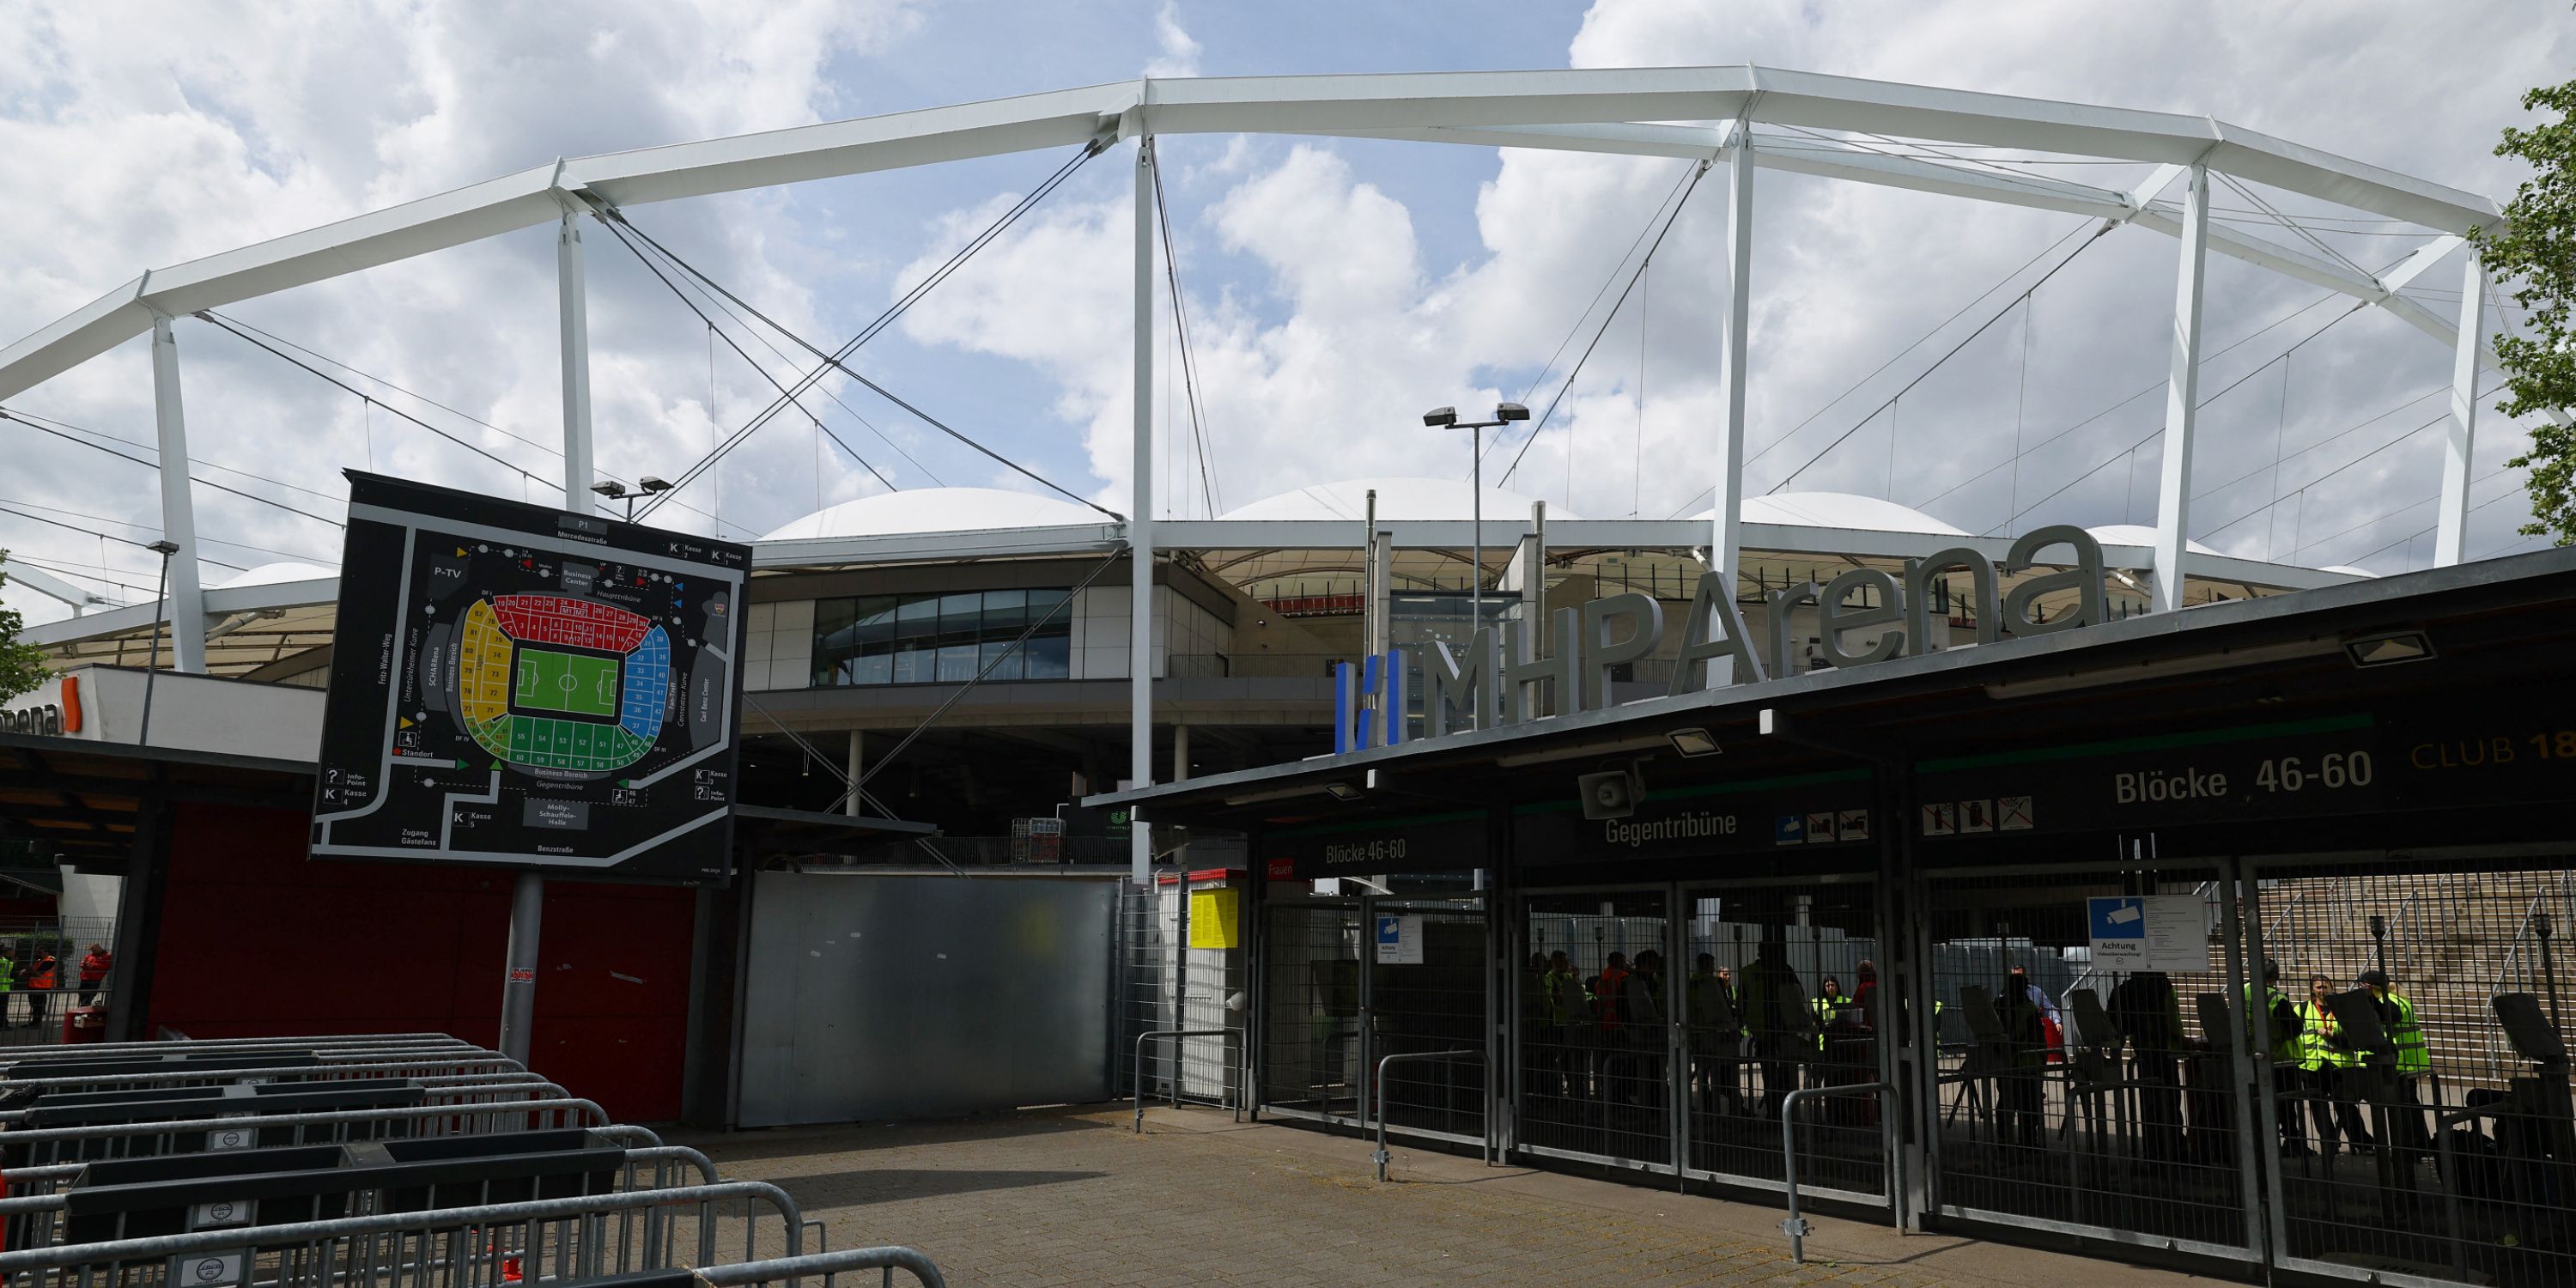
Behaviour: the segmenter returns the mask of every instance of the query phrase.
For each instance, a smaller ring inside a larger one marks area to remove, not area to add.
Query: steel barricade
[[[1134,1131],[1141,1134],[1145,1102],[1144,1085],[1145,1079],[1144,1056],[1145,1045],[1150,1041],[1163,1038],[1182,1039],[1193,1037],[1222,1037],[1234,1035],[1236,1031],[1229,1029],[1199,1030],[1158,1029],[1139,1034],[1135,1043],[1134,1086],[1134,1100],[1135,1108]],[[1177,1107],[1180,1097],[1177,1071],[1171,1085],[1173,1086],[1172,1103]]]
[[[1892,1084],[1883,1081],[1864,1084],[1804,1088],[1788,1091],[1781,1101],[1781,1125],[1786,1207],[1782,1228],[1789,1238],[1793,1262],[1804,1264],[1803,1242],[1811,1227],[1800,1212],[1800,1199],[1796,1108],[1805,1101],[1830,1096],[1872,1094],[1880,1097],[1886,1121],[1894,1121],[1895,1107]]]
[[[945,1288],[945,1281],[928,1255],[904,1246],[881,1246],[706,1268],[697,1272],[696,1280],[713,1288],[763,1288],[770,1284],[819,1276],[824,1288],[835,1288],[836,1276],[862,1270],[880,1270],[882,1283],[891,1286],[893,1270],[903,1269],[925,1288]]]
[[[485,1052],[466,1057],[431,1058],[191,1070],[185,1065],[172,1066],[170,1070],[14,1079],[0,1086],[55,1092],[210,1085],[254,1079],[307,1082],[328,1081],[360,1076],[418,1078],[426,1084],[438,1079],[474,1075],[487,1082],[495,1075],[526,1073],[520,1063],[497,1053]]]
[[[0,1150],[26,1151],[27,1163],[6,1173],[14,1191],[17,1180],[32,1167],[102,1158],[148,1157],[203,1148],[246,1148],[280,1132],[285,1136],[274,1144],[333,1144],[392,1136],[432,1136],[497,1131],[501,1124],[517,1124],[522,1131],[560,1127],[601,1128],[651,1135],[642,1128],[614,1126],[603,1108],[587,1099],[565,1098],[488,1105],[406,1107],[251,1116],[217,1117],[0,1131]],[[209,1139],[226,1132],[232,1139]]]
[[[341,1052],[372,1049],[399,1050],[425,1050],[429,1049],[476,1050],[471,1044],[445,1034],[407,1034],[211,1040],[163,1040],[121,1043],[89,1043],[28,1049],[0,1060],[0,1071],[26,1064],[199,1054],[255,1053],[265,1051]]]
[[[390,1191],[411,1191],[403,1206],[431,1209],[493,1206],[491,1187],[573,1183],[583,1187],[578,1194],[553,1194],[557,1198],[662,1190],[722,1183],[711,1160],[698,1149],[656,1143],[624,1149],[607,1172],[607,1188],[592,1189],[587,1170],[548,1172],[542,1180],[523,1173],[511,1174],[510,1165],[533,1156],[507,1153],[491,1155],[497,1173],[489,1176],[422,1179],[416,1169],[322,1169],[344,1184],[309,1182],[316,1188],[300,1191],[253,1179],[262,1176],[310,1175],[317,1169],[305,1150],[244,1152],[243,1161],[284,1151],[299,1155],[270,1166],[189,1179],[193,1197],[205,1197],[203,1189],[240,1179],[268,1192],[261,1198],[225,1201],[228,1208],[239,1202],[239,1216],[192,1219],[194,1224],[255,1226],[258,1204],[283,1200],[317,1202],[330,1197],[348,1209],[326,1219],[345,1219],[372,1214]],[[187,1200],[150,1200],[113,1211],[92,1211],[87,1220],[112,1222],[111,1230],[82,1239],[74,1233],[69,1206],[91,1164],[84,1162],[11,1172],[11,1197],[0,1198],[0,1219],[9,1221],[8,1249],[27,1250],[70,1242],[106,1243],[136,1239],[126,1222],[141,1213],[148,1222]],[[22,1193],[21,1179],[42,1183],[43,1193]],[[604,1140],[626,1133],[596,1132]],[[142,1185],[148,1194],[153,1182],[124,1182]]]
[[[754,1203],[774,1212],[789,1259],[804,1256],[802,1214],[786,1191],[765,1182],[726,1183],[208,1231],[102,1243],[56,1246],[0,1253],[0,1283],[10,1288],[161,1288],[183,1284],[194,1288],[485,1288],[490,1285],[572,1280],[669,1268],[680,1239],[694,1227],[701,1265],[715,1264],[726,1210],[737,1200],[744,1205],[741,1262],[757,1262],[762,1220]]]
[[[1376,1169],[1376,1179],[1382,1182],[1387,1179],[1391,1155],[1387,1147],[1387,1121],[1386,1108],[1387,1086],[1386,1069],[1391,1065],[1401,1062],[1445,1061],[1453,1059],[1482,1059],[1485,1053],[1468,1048],[1442,1051],[1391,1054],[1381,1058],[1376,1065],[1377,1076],[1375,1082],[1377,1103],[1376,1126],[1376,1148],[1372,1156]]]

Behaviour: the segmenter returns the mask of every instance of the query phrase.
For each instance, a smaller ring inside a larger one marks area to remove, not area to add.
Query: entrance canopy
[[[1922,865],[1973,852],[1979,862],[2033,861],[2152,833],[2162,855],[2509,842],[2552,835],[2546,813],[2514,806],[2576,797],[2576,722],[2562,677],[2576,630],[2576,550],[2564,549],[2287,595],[2220,603],[2045,635],[1670,697],[1091,799],[1093,806],[1133,805],[1148,822],[1244,829],[1275,877],[1496,868],[1506,827],[1520,864],[1611,864],[1650,880],[1658,860],[1706,872],[1719,855],[1780,871],[1877,867],[1883,848],[1902,842]],[[1577,778],[1623,769],[1644,794],[1630,815],[1583,820]]]

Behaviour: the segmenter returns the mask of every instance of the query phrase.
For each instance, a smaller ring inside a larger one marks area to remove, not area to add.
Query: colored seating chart
[[[658,736],[670,686],[670,644],[663,628],[638,615],[610,605],[556,596],[521,594],[479,599],[468,609],[459,640],[457,693],[468,731],[478,744],[505,763],[595,772],[619,769],[642,757]]]

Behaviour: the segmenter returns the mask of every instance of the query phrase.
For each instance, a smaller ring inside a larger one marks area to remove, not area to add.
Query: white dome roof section
[[[2340,574],[2358,578],[2376,578],[2381,575],[2367,569],[2350,565],[2336,565],[2321,568],[2317,571]]]
[[[2156,544],[2156,529],[2150,526],[2135,524],[2112,524],[2088,528],[2087,532],[2103,545],[2120,545],[2152,547]],[[2188,553],[2219,556],[2223,553],[2196,541],[2186,541]]]
[[[1108,518],[1085,506],[1055,498],[1001,489],[965,487],[938,487],[880,493],[827,507],[762,535],[758,540],[771,541],[1100,524]]]
[[[1741,522],[1820,528],[1958,536],[1969,535],[1962,530],[1912,508],[1878,498],[1835,492],[1789,492],[1743,498],[1740,507]],[[1713,518],[1713,508],[1691,516],[1697,519]]]
[[[1465,480],[1410,477],[1351,479],[1312,485],[1250,503],[1218,516],[1227,521],[1363,521],[1368,491],[1377,492],[1377,516],[1381,521],[1468,520],[1475,514],[1475,488]],[[1526,516],[1538,498],[1505,489],[1486,487],[1482,496],[1483,517],[1489,522]],[[1550,519],[1570,519],[1582,517],[1551,506]]]
[[[215,585],[211,588],[227,589],[279,584],[331,578],[338,574],[333,569],[296,561],[280,561],[255,566]]]

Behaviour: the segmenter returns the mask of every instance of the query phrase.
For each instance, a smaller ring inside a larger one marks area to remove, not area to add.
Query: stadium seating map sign
[[[666,880],[722,880],[727,873],[743,631],[740,612],[751,552],[741,545],[354,472],[317,792],[313,854],[322,857],[488,863]]]

